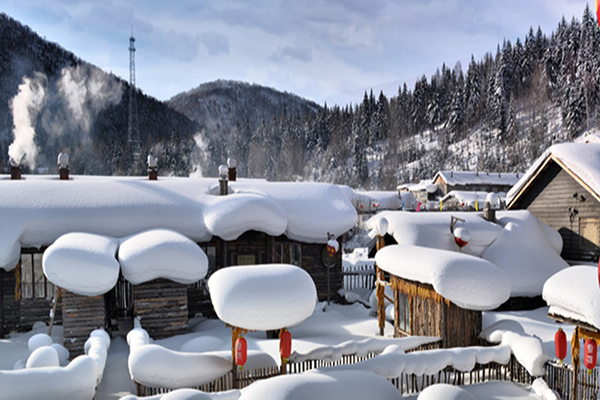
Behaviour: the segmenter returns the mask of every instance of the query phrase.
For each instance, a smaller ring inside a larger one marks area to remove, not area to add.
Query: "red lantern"
[[[244,337],[240,337],[236,340],[235,345],[235,361],[238,366],[240,366],[240,370],[243,366],[246,362],[247,358],[247,342],[245,338]]]
[[[337,253],[339,249],[339,245],[338,241],[334,239],[330,239],[327,243],[327,244],[326,248],[328,253],[332,256],[333,256]]]
[[[281,332],[280,335],[280,353],[283,360],[287,362],[287,360],[289,357],[291,353],[292,341],[291,334],[288,330],[284,328]]]
[[[564,358],[566,357],[567,353],[567,344],[566,335],[564,331],[560,328],[559,329],[555,335],[555,349],[556,357],[559,359],[561,364],[562,364]]]
[[[595,340],[591,339],[587,339],[584,344],[584,363],[590,374],[592,370],[596,366],[597,358],[597,345]]]
[[[462,252],[462,248],[467,245],[469,240],[470,240],[470,234],[466,228],[460,227],[455,229],[454,229],[453,233],[454,235],[454,239],[456,244],[459,248]]]

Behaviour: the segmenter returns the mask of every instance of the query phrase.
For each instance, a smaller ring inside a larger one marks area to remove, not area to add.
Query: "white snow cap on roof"
[[[600,194],[600,143],[563,143],[554,145],[547,149],[533,164],[516,184],[511,189],[507,195],[507,203],[510,203],[526,184],[538,171],[548,157],[552,157],[558,160],[563,164],[574,174],[589,186],[596,194]]]
[[[439,175],[449,186],[474,184],[485,185],[513,185],[519,180],[518,173],[469,171],[439,171],[434,179],[434,182]]]
[[[123,241],[118,251],[118,257],[124,277],[130,282],[135,285],[150,281],[159,278],[163,278],[184,284],[191,284],[205,277],[208,270],[208,258],[201,248],[194,242],[188,238],[174,231],[163,229],[154,229],[135,235]]]
[[[285,235],[291,239],[312,243],[326,243],[328,231],[338,237],[352,228],[356,224],[357,212],[338,186],[320,183],[272,183],[256,180],[241,180],[230,183],[231,195],[218,197],[213,194],[218,179],[178,178],[162,178],[157,181],[136,177],[100,177],[76,176],[68,181],[61,181],[54,177],[44,176],[27,176],[25,180],[14,181],[0,178],[0,262],[0,268],[11,270],[16,267],[21,247],[40,247],[49,245],[66,233],[83,231],[108,237],[122,238],[152,229],[164,228],[176,231],[196,242],[206,242],[214,235],[222,235],[230,241],[249,230],[261,231],[274,236]]]
[[[88,296],[95,296],[103,294],[112,289],[118,280],[119,272],[119,264],[115,258],[119,240],[109,237],[85,233],[71,233],[62,236],[53,243],[44,253],[42,261],[44,273],[53,284],[77,294]]]
[[[553,314],[576,321],[583,322],[600,329],[600,291],[598,287],[598,268],[594,266],[574,266],[559,272],[553,276],[544,284],[543,291],[543,297],[549,306],[548,314]]]
[[[284,264],[271,264],[267,265],[235,266],[221,269],[212,274],[208,282],[211,300],[218,317],[223,321],[234,326],[250,330],[273,330],[298,325],[311,315],[317,302],[317,296],[315,284],[309,274],[304,270],[296,266]]]
[[[487,310],[496,308],[509,299],[510,293],[510,281],[504,272],[492,263],[479,258],[459,253],[416,246],[404,245],[392,245],[385,247],[377,252],[375,259],[378,266],[389,273],[405,279],[432,285],[436,292],[462,308],[476,310]]]
[[[528,297],[541,295],[544,282],[555,273],[569,266],[560,256],[562,248],[562,240],[558,232],[547,226],[527,210],[511,210],[496,212],[497,222],[493,223],[485,220],[482,213],[464,212],[411,213],[405,212],[381,212],[366,223],[369,229],[376,230],[380,219],[385,218],[388,222],[388,232],[399,244],[420,246],[457,252],[459,251],[450,228],[452,216],[462,219],[456,223],[455,230],[461,227],[467,228],[470,233],[468,245],[463,248],[462,253],[476,256],[491,262],[502,269],[511,281],[511,296],[524,296]]]

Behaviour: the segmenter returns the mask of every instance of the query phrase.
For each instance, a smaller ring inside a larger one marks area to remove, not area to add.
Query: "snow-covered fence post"
[[[384,335],[385,321],[385,274],[376,263],[376,287],[377,309],[379,332],[380,337]],[[384,236],[387,232],[388,228],[388,220],[382,217],[378,222],[375,230],[371,231],[370,234],[374,233],[376,237],[376,247],[377,251],[383,248],[385,244]]]

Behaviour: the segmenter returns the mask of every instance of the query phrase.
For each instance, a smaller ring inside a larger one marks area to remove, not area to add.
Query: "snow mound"
[[[486,260],[464,254],[416,246],[404,245],[391,245],[379,250],[376,256],[376,261],[380,268],[392,274],[405,279],[432,285],[437,293],[462,308],[476,310],[488,310],[496,308],[506,301],[510,297],[511,288],[509,279],[500,268]]]
[[[51,346],[53,343],[53,339],[48,335],[44,333],[39,333],[30,337],[28,341],[28,348],[30,352],[32,352],[41,347],[46,346]]]
[[[95,390],[97,383],[97,377],[96,364],[90,356],[78,356],[67,367],[53,367],[25,369],[10,371],[0,371],[0,398],[14,400],[39,399],[41,395],[44,400],[71,400],[92,399],[95,395]]]
[[[491,262],[503,269],[511,280],[511,296],[535,296],[541,294],[544,283],[554,274],[568,267],[567,263],[561,258],[562,240],[559,233],[542,222],[527,210],[516,210],[509,213],[499,213],[498,223],[504,228],[496,240],[484,251],[482,258]]]
[[[226,196],[214,196],[210,200],[211,206],[206,208],[204,214],[204,221],[209,231],[214,235],[226,240],[235,240],[242,234],[259,226],[261,231],[273,236],[279,236],[286,230],[288,223],[287,213],[270,197],[251,193],[238,193]]]
[[[149,344],[149,338],[146,331],[139,326],[139,321],[136,321],[136,327],[127,334],[127,340],[130,346],[130,352],[128,360],[129,371],[132,379],[144,385],[152,387],[162,387],[172,389],[177,389],[202,385],[210,382],[228,373],[232,367],[231,361],[222,357],[210,354],[188,353],[174,351],[155,344]]]
[[[59,237],[43,254],[43,269],[46,276],[53,284],[77,294],[88,296],[98,296],[106,293],[114,287],[118,279],[119,273],[119,264],[115,257],[118,245],[118,240],[105,236],[86,233],[69,233]]]
[[[427,387],[418,395],[417,400],[476,400],[476,398],[467,392],[463,389],[459,387],[447,384],[438,384]]]
[[[60,363],[57,351],[53,347],[49,346],[44,346],[38,348],[32,352],[28,359],[26,364],[26,368],[56,367],[60,367]]]
[[[138,397],[134,395],[129,395],[121,398],[120,400],[235,400],[239,399],[241,392],[238,390],[231,390],[224,392],[219,392],[209,393],[203,392],[193,389],[178,389],[165,394],[161,394],[148,397]]]
[[[284,264],[270,264],[268,265],[238,266],[220,269],[209,278],[208,285],[212,303],[219,318],[230,325],[250,330],[273,330],[298,325],[306,319],[313,313],[317,300],[316,287],[310,275],[304,270],[296,266]]]
[[[320,400],[342,399],[349,400],[377,399],[382,400],[397,400],[402,399],[402,395],[392,384],[383,378],[371,373],[360,371],[333,371],[329,372],[311,372],[293,375],[285,375],[256,382],[243,390],[239,400],[262,400],[266,399],[289,400],[299,400],[303,399]]]
[[[505,322],[507,321],[500,321],[485,329],[479,336],[491,343],[499,343],[503,346],[509,347],[516,358],[523,367],[533,376],[541,376],[545,375],[545,364],[549,359],[543,342],[537,337],[526,334],[522,326],[515,321]]]
[[[554,275],[544,284],[543,291],[543,298],[549,306],[548,313],[558,315],[572,320],[586,323],[600,329],[600,292],[598,289],[598,268],[594,266],[574,266],[563,270]]]
[[[198,281],[206,275],[208,268],[208,259],[206,255],[198,245],[188,238],[174,231],[165,229],[156,229],[140,233],[124,240],[119,248],[118,257],[124,277],[130,282],[135,285],[150,281],[159,278],[165,278],[181,284],[190,284]]]
[[[458,370],[466,372],[473,370],[476,364],[486,364],[492,362],[496,362],[500,364],[507,364],[510,360],[510,348],[506,346],[482,347],[477,346],[460,348],[438,349],[405,353],[403,347],[396,345],[389,345],[379,356],[353,364],[333,367],[326,370],[352,370],[369,371],[390,380],[403,374],[428,375],[434,375],[448,366],[452,366]]]

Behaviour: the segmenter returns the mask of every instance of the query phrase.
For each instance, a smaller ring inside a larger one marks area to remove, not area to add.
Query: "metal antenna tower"
[[[133,175],[138,172],[141,152],[141,144],[138,127],[137,109],[135,93],[136,89],[135,72],[135,39],[132,32],[129,42],[130,66],[129,91],[129,103],[128,126],[128,144],[131,155],[132,163],[131,171]]]

